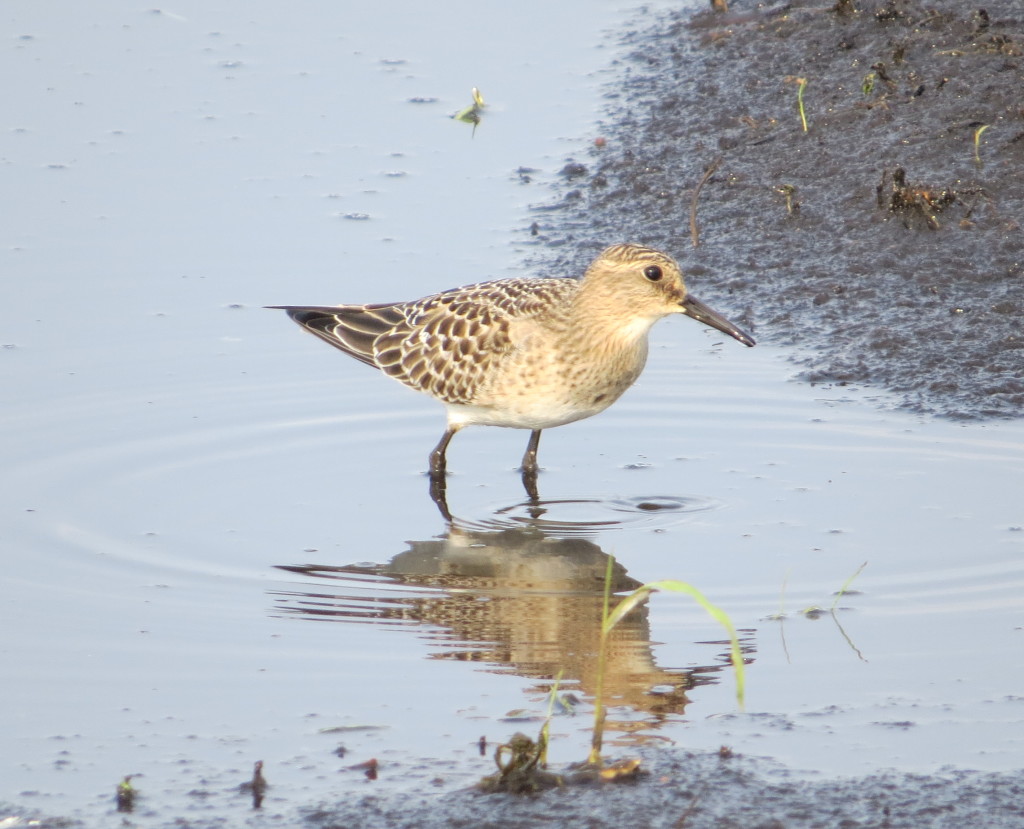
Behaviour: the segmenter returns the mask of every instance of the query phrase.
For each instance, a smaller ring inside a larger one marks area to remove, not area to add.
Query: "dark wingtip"
[[[322,307],[318,306],[309,307],[305,306],[264,306],[264,308],[276,310],[284,310],[292,320],[301,325],[306,325],[314,320],[335,315],[337,309],[327,306]]]

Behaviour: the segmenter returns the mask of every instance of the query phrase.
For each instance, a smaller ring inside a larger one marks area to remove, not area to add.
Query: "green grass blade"
[[[738,639],[733,625],[727,614],[720,608],[709,601],[699,590],[688,583],[676,580],[662,580],[644,584],[622,600],[610,615],[606,615],[602,630],[602,638],[627,614],[639,604],[646,600],[653,591],[662,590],[686,594],[692,598],[716,621],[727,631],[730,639],[730,656],[736,679],[736,695],[739,708],[743,710],[745,697],[745,676],[744,665]]]
[[[611,613],[605,613],[602,629],[602,636],[606,636],[621,620],[637,606],[645,601],[656,588],[649,585],[643,585],[622,599]]]
[[[798,107],[802,125],[802,128],[805,133],[808,131],[808,124],[805,112],[803,99],[804,91],[807,85],[807,80],[803,78],[798,80]]]
[[[867,566],[868,562],[866,560],[843,584],[835,595],[835,598],[830,609],[830,612],[834,612],[838,603],[849,588],[851,584]]]

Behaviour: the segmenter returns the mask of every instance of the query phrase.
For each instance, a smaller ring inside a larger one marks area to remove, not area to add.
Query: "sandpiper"
[[[409,386],[441,401],[447,408],[447,429],[429,457],[431,479],[443,487],[447,447],[454,434],[466,426],[480,424],[532,430],[520,470],[527,490],[535,496],[540,431],[595,415],[614,403],[639,377],[647,358],[649,329],[662,317],[681,313],[753,347],[753,338],[687,292],[679,266],[669,255],[637,244],[621,244],[607,248],[591,264],[582,278],[510,278],[456,288],[410,302],[361,305],[317,306],[276,306],[307,330],[346,353]]]

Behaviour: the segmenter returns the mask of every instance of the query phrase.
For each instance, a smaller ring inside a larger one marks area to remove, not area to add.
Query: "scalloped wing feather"
[[[510,279],[458,288],[408,303],[306,307],[284,306],[292,319],[333,346],[417,390],[449,403],[471,404],[481,386],[516,349],[516,322],[542,320],[575,294],[580,283],[571,279]]]

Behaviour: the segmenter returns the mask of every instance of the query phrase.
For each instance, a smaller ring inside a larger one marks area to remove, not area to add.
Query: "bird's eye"
[[[650,281],[655,282],[659,281],[662,277],[663,273],[661,267],[654,265],[650,265],[645,268],[643,272],[645,277]]]

